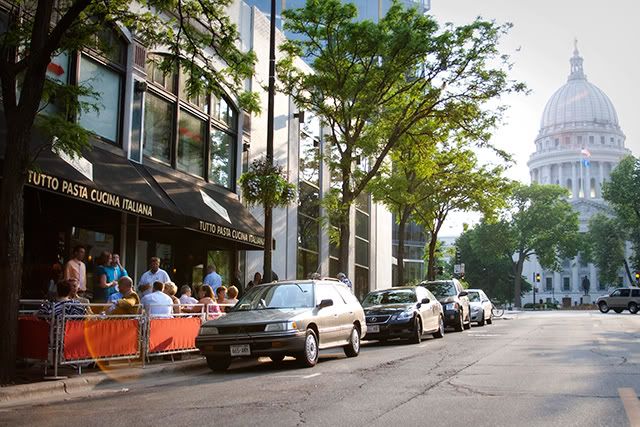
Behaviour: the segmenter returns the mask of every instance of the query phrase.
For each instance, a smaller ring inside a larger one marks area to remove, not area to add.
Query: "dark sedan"
[[[365,313],[367,325],[367,333],[364,339],[373,340],[385,340],[395,338],[407,338],[413,343],[419,343],[424,334],[431,334],[438,339],[444,336],[444,319],[441,305],[437,300],[427,289],[420,287],[398,287],[384,290],[375,291],[368,294],[363,301],[363,306]]]

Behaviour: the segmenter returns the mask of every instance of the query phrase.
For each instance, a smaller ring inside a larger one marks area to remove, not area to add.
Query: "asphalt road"
[[[323,352],[317,367],[310,369],[296,368],[295,361],[287,359],[279,367],[263,359],[234,364],[226,374],[209,373],[203,360],[203,369],[131,382],[104,386],[86,395],[66,400],[0,410],[0,425],[95,426],[196,426],[201,425],[240,426],[361,426],[418,425],[441,426],[629,426],[634,413],[640,416],[640,404],[636,396],[640,389],[640,315],[587,312],[546,312],[521,314],[461,333],[448,332],[442,340],[428,339],[418,346],[392,342],[387,344],[365,343],[359,358],[347,359],[340,350]],[[626,410],[621,395],[626,397]]]

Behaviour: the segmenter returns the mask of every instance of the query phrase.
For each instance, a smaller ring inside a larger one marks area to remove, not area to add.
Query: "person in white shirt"
[[[164,287],[164,283],[158,281],[153,283],[153,292],[143,297],[141,303],[144,307],[145,311],[152,317],[159,318],[171,318],[173,311],[173,301],[170,296],[169,296],[163,292]]]
[[[183,285],[180,290],[181,295],[179,298],[181,304],[197,304],[198,300],[192,297],[192,291],[189,285]]]
[[[152,257],[150,261],[150,269],[144,273],[142,275],[138,283],[138,287],[147,284],[153,284],[158,281],[164,283],[172,281],[167,273],[167,272],[160,268],[160,258],[156,257]]]

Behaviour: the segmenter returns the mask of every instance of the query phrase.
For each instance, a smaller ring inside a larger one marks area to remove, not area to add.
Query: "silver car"
[[[630,313],[634,314],[638,313],[640,306],[640,289],[636,288],[617,288],[610,295],[602,296],[597,299],[596,303],[599,309],[603,313],[607,313],[611,308],[617,313],[621,313],[623,310],[628,309]]]
[[[467,289],[467,295],[469,299],[471,312],[471,321],[476,322],[478,326],[484,326],[485,322],[488,324],[492,324],[492,303],[482,289]]]
[[[286,356],[294,356],[303,366],[312,367],[317,363],[319,349],[342,347],[349,358],[359,355],[361,338],[367,333],[363,308],[347,287],[340,282],[332,280],[308,280],[303,281],[288,281],[255,286],[244,295],[233,309],[223,317],[203,323],[195,344],[206,357],[209,367],[215,371],[225,371],[234,357],[268,356],[275,362],[281,361]]]

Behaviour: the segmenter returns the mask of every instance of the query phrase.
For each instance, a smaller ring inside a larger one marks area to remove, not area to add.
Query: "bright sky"
[[[439,21],[460,24],[471,22],[477,16],[495,20],[499,23],[510,22],[515,26],[503,40],[501,51],[510,55],[514,64],[511,76],[526,83],[531,91],[529,95],[504,96],[503,103],[510,106],[506,116],[506,124],[495,132],[493,143],[513,154],[517,163],[509,172],[509,177],[529,183],[529,172],[526,164],[534,146],[544,106],[553,93],[565,83],[569,72],[569,59],[572,54],[574,37],[578,39],[578,48],[584,60],[584,69],[588,79],[607,94],[616,108],[621,127],[626,136],[626,145],[637,157],[640,153],[640,118],[637,113],[640,96],[640,53],[637,48],[640,37],[640,3],[632,0],[611,0],[607,1],[581,0],[432,0],[432,13]],[[477,220],[475,215],[458,215],[453,216],[441,234],[445,236],[459,234],[462,230],[462,223]]]

